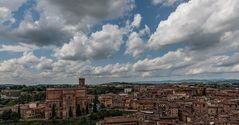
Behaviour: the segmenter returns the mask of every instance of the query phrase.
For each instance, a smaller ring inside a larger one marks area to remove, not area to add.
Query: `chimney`
[[[80,87],[84,87],[85,85],[85,78],[79,78],[79,83]]]

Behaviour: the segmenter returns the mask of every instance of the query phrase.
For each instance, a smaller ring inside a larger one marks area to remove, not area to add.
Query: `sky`
[[[0,0],[0,84],[7,83],[24,84],[77,83],[78,77],[85,77],[88,84],[95,84],[107,82],[123,82],[174,80],[189,79],[238,79],[239,73],[239,0],[126,0],[102,0],[98,1],[94,0]]]

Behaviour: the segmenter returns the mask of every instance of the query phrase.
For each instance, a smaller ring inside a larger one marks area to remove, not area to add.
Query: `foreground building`
[[[140,120],[134,119],[136,118],[131,118],[124,116],[115,116],[117,117],[112,117],[104,118],[104,120],[97,122],[96,125],[141,125],[139,121]]]
[[[24,104],[15,105],[12,109],[13,112],[19,112],[20,109],[21,120],[22,119],[39,119],[44,118],[45,106],[45,104],[40,102],[32,102],[34,103]]]
[[[90,101],[91,101],[90,96],[89,97],[86,93],[85,80],[84,78],[79,78],[79,86],[75,88],[48,88],[46,91],[45,114],[45,118],[47,119],[56,118],[60,118],[64,119],[72,117],[80,116],[82,114],[88,113]]]

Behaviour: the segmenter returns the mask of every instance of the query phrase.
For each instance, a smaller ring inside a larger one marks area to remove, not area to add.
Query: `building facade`
[[[96,125],[141,125],[140,121],[134,118],[130,118],[125,116],[117,116],[115,117],[110,117],[104,118],[104,120],[97,122]]]
[[[75,88],[48,88],[46,91],[46,100],[45,105],[46,103],[45,110],[45,117],[46,119],[57,118],[65,119],[67,118],[80,116],[80,115],[88,113],[90,101],[92,101],[86,93],[85,80],[84,78],[79,78],[79,86]]]

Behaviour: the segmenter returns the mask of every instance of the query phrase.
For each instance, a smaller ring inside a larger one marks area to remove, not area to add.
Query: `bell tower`
[[[79,86],[81,87],[85,87],[85,78],[79,78]]]

